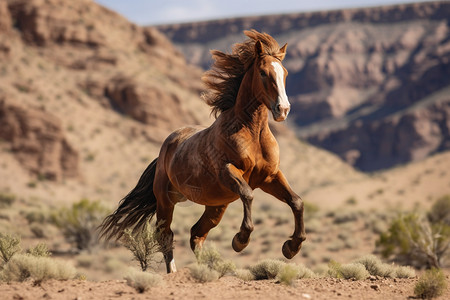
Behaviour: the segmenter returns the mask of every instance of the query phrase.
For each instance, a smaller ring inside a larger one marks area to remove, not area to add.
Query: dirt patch
[[[0,293],[3,299],[109,299],[117,298],[124,299],[245,299],[253,298],[262,299],[340,299],[344,298],[361,299],[407,299],[413,297],[413,290],[418,278],[410,279],[369,279],[362,281],[355,281],[330,278],[306,279],[297,280],[292,286],[285,286],[274,280],[266,280],[245,282],[235,277],[228,276],[214,282],[206,283],[197,283],[191,277],[188,269],[182,269],[178,273],[166,275],[161,285],[141,294],[128,286],[124,280],[97,282],[75,280],[71,281],[48,281],[39,286],[35,286],[32,282],[5,284],[0,284]],[[450,299],[450,288],[447,288],[443,296],[437,299]]]

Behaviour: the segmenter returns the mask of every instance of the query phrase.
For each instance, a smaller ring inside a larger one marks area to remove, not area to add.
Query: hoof
[[[249,238],[248,241],[245,243],[241,243],[239,240],[239,236],[238,238],[239,233],[237,233],[234,237],[232,241],[232,246],[235,252],[241,252],[249,243]]]
[[[291,240],[287,240],[283,245],[282,250],[283,255],[288,259],[292,259],[300,250],[301,246],[301,243],[296,250],[292,250],[290,244],[292,242]]]

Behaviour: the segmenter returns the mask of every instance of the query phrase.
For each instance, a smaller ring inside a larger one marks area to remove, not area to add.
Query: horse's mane
[[[202,96],[206,103],[212,107],[212,113],[216,118],[223,112],[234,106],[239,88],[245,74],[256,58],[255,44],[258,40],[262,42],[264,53],[275,57],[279,57],[280,48],[276,40],[266,33],[260,33],[255,30],[244,31],[245,35],[250,38],[242,43],[234,44],[231,55],[217,50],[212,50],[211,52],[214,62],[212,68],[203,75],[202,79],[208,89]]]

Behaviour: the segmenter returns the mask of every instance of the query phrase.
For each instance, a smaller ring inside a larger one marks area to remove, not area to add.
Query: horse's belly
[[[198,204],[215,206],[227,204],[239,198],[238,195],[223,187],[217,180],[215,176],[206,172],[198,174],[193,173],[193,168],[185,167],[183,172],[177,172],[172,176],[171,181],[175,188],[188,199]]]

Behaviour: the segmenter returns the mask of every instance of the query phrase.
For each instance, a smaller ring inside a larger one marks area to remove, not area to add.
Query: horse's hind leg
[[[295,229],[291,239],[286,241],[283,245],[282,250],[283,254],[286,258],[290,259],[300,251],[302,242],[306,239],[306,236],[303,218],[304,205],[300,197],[294,192],[292,190],[282,172],[280,170],[276,175],[266,181],[261,187],[262,190],[274,196],[280,200],[286,203],[290,206],[295,218]]]
[[[224,205],[220,206],[205,206],[205,211],[195,225],[191,229],[190,247],[194,252],[197,248],[201,248],[208,234],[211,229],[218,225],[228,205]]]
[[[244,215],[240,230],[234,237],[232,242],[232,246],[235,251],[238,252],[242,251],[248,244],[250,240],[250,235],[254,227],[252,222],[251,213],[251,207],[253,199],[253,191],[246,181],[242,178],[242,172],[233,165],[229,163],[226,167],[221,173],[220,180],[221,178],[222,184],[226,186],[232,191],[239,195],[243,203],[243,209]]]
[[[154,193],[157,199],[157,208],[156,212],[158,231],[158,241],[162,248],[167,271],[167,273],[171,273],[176,272],[176,267],[173,254],[173,237],[174,235],[170,227],[172,222],[175,203],[170,198],[168,191],[169,191],[170,183],[165,173],[159,172],[155,178],[154,189]]]

